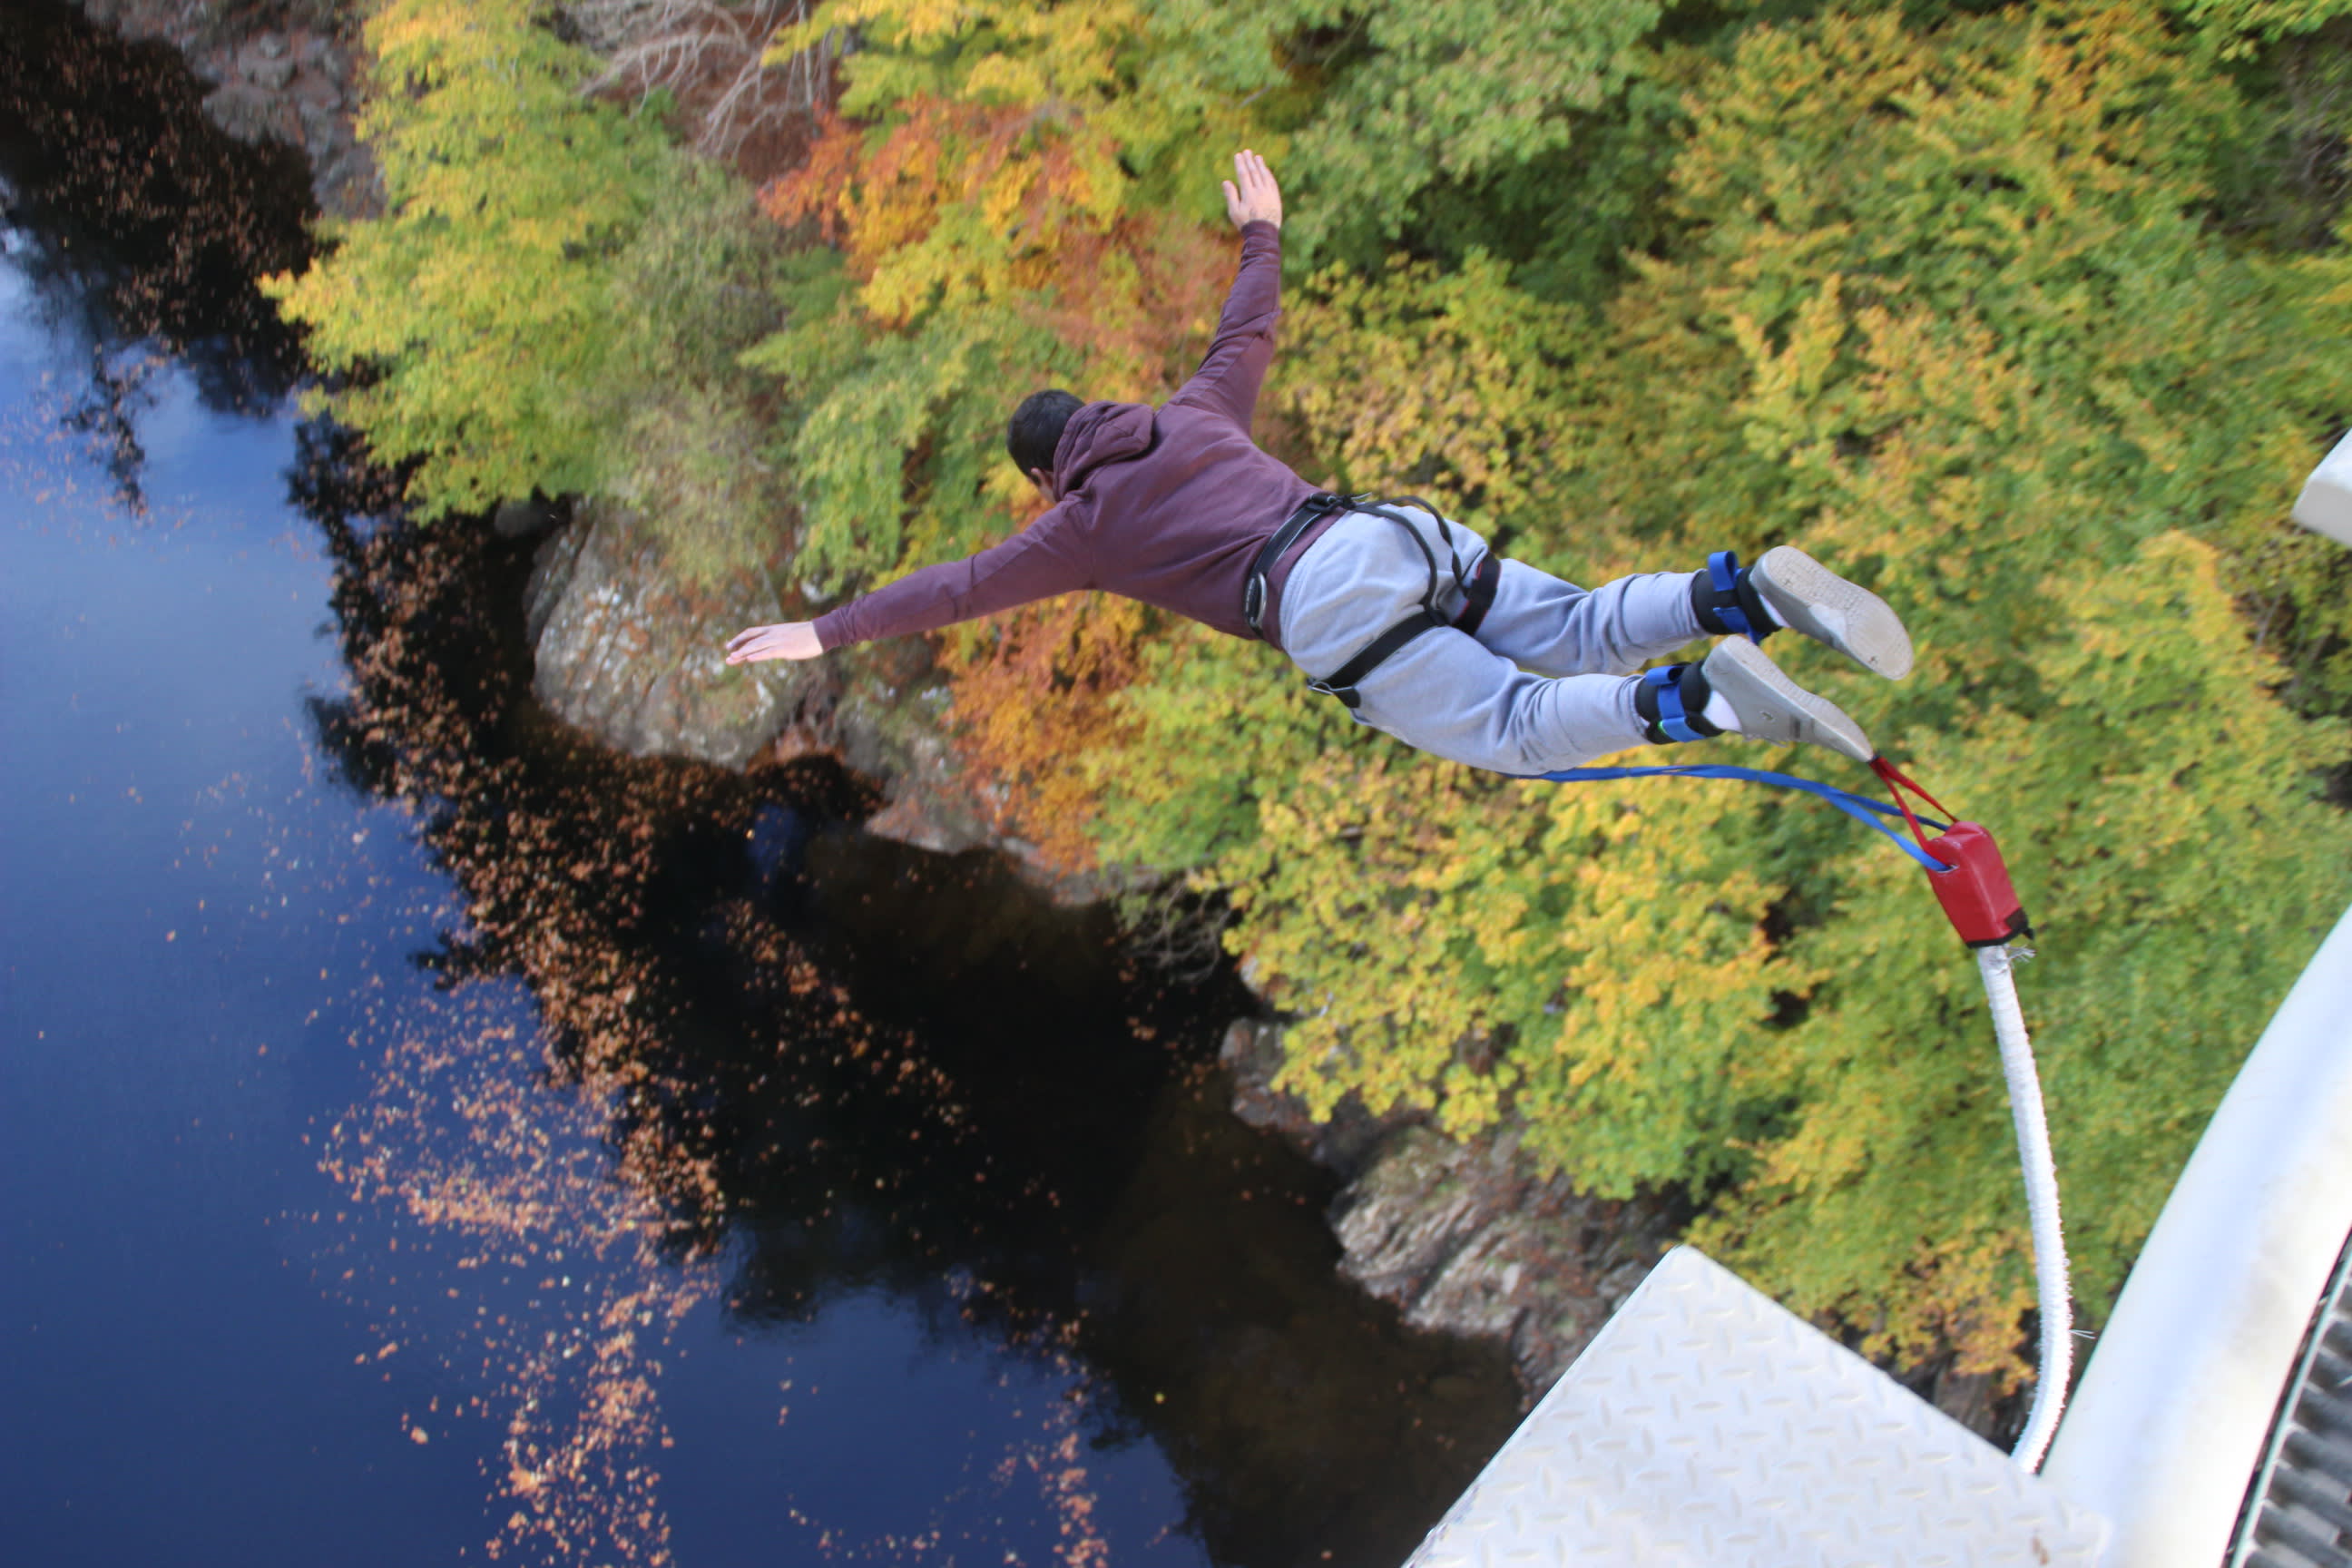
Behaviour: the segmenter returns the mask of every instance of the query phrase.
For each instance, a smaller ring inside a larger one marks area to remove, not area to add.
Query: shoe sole
[[[1785,743],[1801,742],[1821,745],[1867,764],[1876,753],[1863,728],[1838,706],[1800,687],[1756,645],[1742,637],[1718,641],[1701,668],[1712,692],[1724,698],[1738,718],[1741,732],[1752,739]]]
[[[1889,679],[1903,679],[1914,668],[1914,651],[1906,628],[1892,608],[1873,593],[1838,575],[1797,548],[1784,545],[1769,550],[1756,563],[1750,579],[1770,608],[1788,626],[1839,650],[1874,672]]]

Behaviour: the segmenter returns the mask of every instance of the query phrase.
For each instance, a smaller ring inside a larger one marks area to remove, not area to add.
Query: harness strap
[[[1262,622],[1269,592],[1269,574],[1281,558],[1316,521],[1348,505],[1344,499],[1318,490],[1303,500],[1283,525],[1267,540],[1252,562],[1244,590],[1244,616],[1253,633],[1264,640],[1265,635]]]
[[[1475,571],[1465,576],[1447,521],[1438,509],[1418,497],[1379,499],[1360,495],[1337,499],[1336,505],[1387,519],[1402,527],[1423,554],[1428,577],[1420,609],[1366,644],[1328,679],[1308,679],[1309,689],[1337,697],[1352,710],[1362,704],[1357,684],[1385,660],[1425,632],[1450,626],[1466,632],[1474,630],[1491,607],[1499,578],[1499,563],[1491,550]],[[1448,552],[1452,574],[1465,601],[1462,619],[1451,619],[1437,606],[1442,583],[1436,557],[1427,539],[1397,508],[1412,507],[1433,519]]]
[[[1391,626],[1361,648],[1328,679],[1308,679],[1310,689],[1335,696],[1353,710],[1362,703],[1357,684],[1391,656],[1425,632],[1450,625],[1470,634],[1481,624],[1494,603],[1499,581],[1499,559],[1490,551],[1466,576],[1444,513],[1417,497],[1382,500],[1366,495],[1339,496],[1318,491],[1305,499],[1254,557],[1244,592],[1244,617],[1253,632],[1263,640],[1271,571],[1307,529],[1333,511],[1351,510],[1386,518],[1402,527],[1423,554],[1429,577],[1419,611]],[[1465,607],[1459,619],[1450,619],[1437,607],[1442,580],[1434,552],[1417,528],[1396,510],[1397,506],[1412,506],[1433,518],[1448,552],[1452,575],[1464,595]]]
[[[1368,644],[1328,679],[1308,679],[1309,689],[1339,698],[1351,710],[1360,707],[1362,700],[1355,686],[1381,663],[1421,635],[1449,624],[1441,613],[1427,607],[1395,624]]]
[[[1467,590],[1449,528],[1442,515],[1418,498],[1398,498],[1393,501],[1360,496],[1347,498],[1348,503],[1355,511],[1387,519],[1403,529],[1423,555],[1429,579],[1422,599],[1423,612],[1438,618],[1439,624],[1449,624],[1436,607],[1441,584],[1437,561],[1428,541],[1396,507],[1411,506],[1435,519],[1443,540],[1445,544],[1457,584]]]
[[[1481,560],[1465,587],[1466,602],[1463,614],[1453,622],[1456,629],[1474,636],[1494,603],[1499,581],[1500,560],[1491,550]]]

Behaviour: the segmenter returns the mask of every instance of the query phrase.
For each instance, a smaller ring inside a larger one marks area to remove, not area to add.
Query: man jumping
[[[1700,572],[1628,575],[1588,592],[1520,562],[1497,559],[1475,532],[1420,504],[1324,495],[1255,445],[1248,431],[1278,321],[1280,192],[1263,158],[1244,150],[1223,191],[1243,243],[1240,269],[1201,368],[1165,405],[1087,402],[1058,389],[1026,397],[1009,424],[1010,455],[1055,504],[1013,538],[962,560],[929,566],[811,621],[751,628],[728,643],[728,663],[811,657],[859,641],[924,632],[1051,595],[1087,589],[1118,593],[1280,649],[1362,721],[1446,759],[1516,775],[1562,770],[1641,742],[1688,742],[1733,731],[1773,742],[1811,742],[1867,763],[1874,752],[1860,726],[1837,706],[1797,685],[1756,646],[1775,628],[1793,627],[1891,679],[1908,674],[1914,656],[1902,623],[1880,598],[1785,545],[1742,571],[1727,551]],[[1631,672],[1708,634],[1725,637],[1702,662]]]

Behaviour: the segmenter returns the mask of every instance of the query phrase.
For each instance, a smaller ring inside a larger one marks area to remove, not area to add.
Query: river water
[[[172,56],[119,46],[54,8],[5,0],[0,84],[0,1556],[41,1564],[799,1563],[1375,1564],[1401,1560],[1511,1425],[1517,1398],[1496,1351],[1410,1333],[1334,1277],[1327,1178],[1226,1112],[1214,1040],[1243,1001],[1228,974],[1178,978],[1123,951],[1104,915],[1047,906],[983,857],[932,857],[863,835],[857,784],[815,763],[751,778],[596,752],[530,703],[518,596],[529,554],[464,523],[406,527],[341,436],[293,406],[301,368],[249,281],[300,256],[299,170],[211,137]]]

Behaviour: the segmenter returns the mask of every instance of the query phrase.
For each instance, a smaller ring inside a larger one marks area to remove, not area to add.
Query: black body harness
[[[1375,668],[1423,633],[1444,626],[1473,634],[1492,606],[1499,577],[1499,560],[1491,550],[1470,574],[1465,574],[1446,521],[1437,509],[1414,497],[1381,499],[1368,495],[1339,496],[1319,491],[1308,497],[1265,542],[1252,563],[1244,594],[1244,619],[1262,640],[1271,569],[1311,525],[1333,512],[1356,511],[1384,517],[1404,528],[1423,554],[1428,569],[1428,584],[1418,611],[1392,626],[1365,645],[1328,679],[1308,679],[1309,689],[1336,697],[1352,710],[1361,705],[1357,685]],[[1459,619],[1450,619],[1437,606],[1443,581],[1434,554],[1418,529],[1394,507],[1415,507],[1433,518],[1448,550],[1452,574],[1466,600]]]

